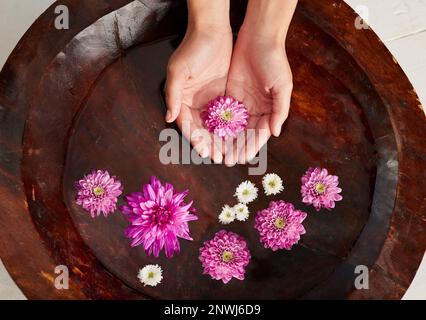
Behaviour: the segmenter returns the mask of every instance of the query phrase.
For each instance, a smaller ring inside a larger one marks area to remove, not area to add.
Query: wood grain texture
[[[426,146],[421,134],[425,128],[424,116],[412,87],[385,47],[370,30],[357,30],[352,26],[356,14],[341,1],[301,1],[289,33],[288,48],[295,84],[290,115],[280,139],[271,139],[268,148],[268,171],[279,173],[286,181],[285,199],[304,209],[300,201],[300,177],[308,166],[323,166],[340,176],[345,198],[332,213],[306,210],[309,214],[305,224],[307,233],[292,252],[274,252],[263,249],[253,228],[253,213],[248,223],[236,223],[230,228],[247,238],[253,257],[244,282],[233,281],[226,286],[201,274],[201,267],[197,259],[199,245],[220,229],[216,219],[219,207],[232,200],[233,190],[240,181],[247,178],[247,167],[179,165],[163,166],[158,159],[158,133],[167,126],[163,120],[165,108],[161,93],[167,61],[183,34],[186,21],[184,1],[94,1],[89,4],[68,0],[75,23],[72,29],[60,32],[53,29],[49,15],[42,15],[23,39],[0,74],[0,191],[2,195],[0,203],[0,254],[13,278],[29,298],[125,299],[148,298],[401,298],[412,279],[426,246],[426,191],[421,186],[426,174],[425,154]],[[107,218],[91,219],[74,202],[73,182],[93,167],[108,169],[123,180],[126,193],[134,191],[153,174],[172,183],[179,189],[189,188],[201,219],[191,225],[194,242],[182,242],[182,253],[171,261],[147,257],[141,248],[130,249],[128,240],[122,235],[127,222],[119,212]],[[138,282],[136,275],[139,268],[151,262],[160,262],[167,277],[160,287],[148,290]],[[54,265],[66,264],[71,272],[71,290],[56,290],[52,284]],[[370,267],[371,289],[364,291],[353,290],[354,267],[360,263]],[[242,22],[244,3],[233,0],[232,17],[234,29]],[[251,207],[252,212],[265,207],[270,199],[263,196]],[[260,185],[261,177],[253,177],[253,181]],[[23,256],[32,262],[22,263]]]

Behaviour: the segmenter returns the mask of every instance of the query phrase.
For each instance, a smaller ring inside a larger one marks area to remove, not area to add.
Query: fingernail
[[[221,164],[223,159],[224,158],[220,155],[215,155],[213,160],[215,164]]]
[[[172,113],[169,109],[166,114],[166,121],[169,122],[171,121],[172,115]]]
[[[279,137],[281,133],[281,126],[277,131],[276,137]]]
[[[229,150],[225,155],[224,157],[224,161],[226,166],[230,167],[235,165],[234,159],[233,156],[234,158],[233,150]]]
[[[202,149],[201,156],[203,158],[205,158],[209,156],[209,151],[207,147],[205,147]]]
[[[236,165],[236,164],[237,163],[232,160],[227,160],[229,161],[225,161],[225,165],[228,167],[232,167]]]

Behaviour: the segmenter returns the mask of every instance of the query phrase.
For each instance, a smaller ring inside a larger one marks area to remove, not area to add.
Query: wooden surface
[[[253,215],[248,223],[237,223],[229,228],[247,237],[253,256],[245,282],[233,281],[227,286],[203,276],[197,258],[199,245],[220,228],[216,219],[220,205],[231,200],[234,187],[247,176],[247,167],[239,166],[231,169],[220,166],[162,166],[158,161],[158,133],[165,125],[163,121],[164,105],[160,93],[168,57],[176,46],[186,22],[181,4],[170,7],[170,3],[140,5],[136,2],[92,24],[98,19],[129,1],[99,1],[97,6],[68,1],[78,14],[76,29],[58,32],[49,26],[50,17],[42,16],[14,53],[0,76],[0,105],[5,116],[1,117],[0,185],[3,195],[0,205],[1,240],[14,246],[1,246],[1,255],[12,276],[29,298],[292,298],[400,298],[409,285],[425,249],[425,197],[420,178],[418,172],[425,172],[424,154],[425,145],[421,137],[425,124],[414,93],[408,81],[372,31],[356,31],[349,25],[355,16],[344,3],[333,6],[331,2],[313,3],[302,0],[290,31],[288,47],[295,80],[292,110],[282,138],[269,141],[268,169],[285,177],[287,187],[284,197],[300,207],[299,178],[310,164],[324,166],[340,176],[345,198],[332,213],[308,211],[309,216],[305,223],[307,231],[299,246],[290,252],[273,253],[261,248],[253,224]],[[123,235],[126,220],[118,212],[109,218],[92,220],[73,203],[72,182],[93,167],[105,167],[124,180],[126,192],[135,191],[152,173],[170,181],[181,189],[189,187],[191,196],[200,212],[200,220],[191,226],[195,242],[183,242],[182,254],[170,261],[159,260],[165,271],[164,284],[154,289],[146,289],[137,282],[136,273],[144,264],[158,261],[146,257],[141,248],[131,249]],[[56,291],[52,283],[54,266],[59,264],[69,265],[72,275],[70,291]],[[371,290],[353,291],[354,266],[364,264],[370,267]],[[232,16],[236,26],[241,21],[242,9],[235,5]],[[266,206],[268,199],[262,197],[250,208],[254,211]],[[36,57],[28,63],[35,40],[39,43]],[[32,264],[18,263],[24,255],[31,255]],[[37,40],[43,29],[46,35],[42,42]],[[259,186],[260,176],[253,179]]]

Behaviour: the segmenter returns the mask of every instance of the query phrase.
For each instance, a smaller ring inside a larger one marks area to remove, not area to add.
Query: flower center
[[[275,181],[270,181],[269,184],[270,187],[273,188],[276,186],[276,185]]]
[[[148,278],[153,278],[154,276],[154,272],[149,272],[148,274]]]
[[[275,221],[274,224],[277,229],[282,229],[286,226],[286,222],[285,221],[282,217],[278,217]]]
[[[243,190],[242,194],[245,196],[248,196],[249,195],[249,191],[250,190],[247,189]]]
[[[102,196],[105,192],[105,191],[102,187],[98,186],[96,188],[95,186],[92,190],[93,194],[98,197]]]
[[[227,218],[230,218],[231,216],[230,212],[227,212],[226,215]]]
[[[326,191],[326,186],[322,183],[318,183],[315,185],[315,189],[317,193],[322,194]]]
[[[232,111],[228,109],[228,110],[223,111],[221,115],[221,119],[226,122],[230,122],[232,119],[233,118]]]
[[[161,224],[159,225],[166,224],[170,221],[171,224],[172,222],[170,219],[171,214],[169,210],[165,208],[160,208],[162,207],[158,208],[156,212],[153,216],[153,221],[154,219],[155,224]]]
[[[222,260],[225,262],[230,262],[233,258],[233,253],[229,251],[224,251],[222,255]]]

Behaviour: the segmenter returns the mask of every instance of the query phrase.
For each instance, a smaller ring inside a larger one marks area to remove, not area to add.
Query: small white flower
[[[283,191],[284,188],[282,179],[276,174],[274,173],[269,173],[271,174],[267,174],[263,177],[262,182],[265,193],[267,196],[271,195],[275,195]]]
[[[245,204],[239,203],[233,207],[233,209],[235,213],[236,219],[240,221],[244,221],[248,219],[249,215],[249,210],[247,205]]]
[[[159,284],[161,281],[163,277],[162,276],[162,268],[158,265],[147,265],[140,270],[139,269],[138,277],[141,282],[145,285],[151,286],[155,286]]]
[[[253,201],[257,198],[258,193],[258,189],[252,182],[248,181],[243,181],[237,188],[234,196],[236,196],[237,197],[239,202],[245,204],[249,203]]]
[[[234,221],[235,217],[235,213],[233,209],[229,205],[225,205],[222,209],[222,210],[219,216],[219,221],[223,224],[228,224]]]

